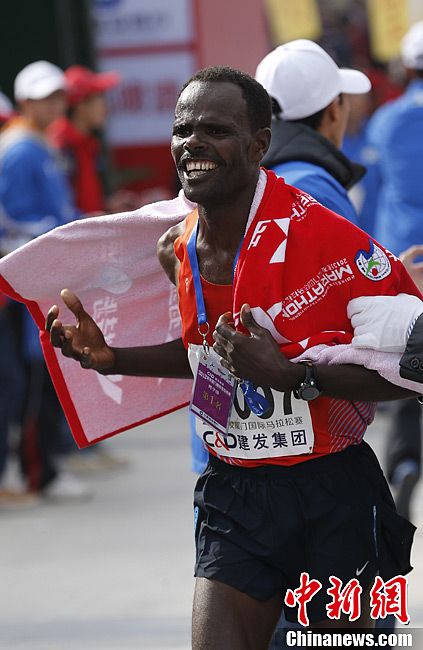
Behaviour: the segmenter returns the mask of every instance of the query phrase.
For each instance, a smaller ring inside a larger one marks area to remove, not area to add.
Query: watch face
[[[316,399],[320,394],[320,393],[319,389],[315,386],[307,386],[302,389],[301,394],[301,399],[305,400],[306,401],[310,401]]]

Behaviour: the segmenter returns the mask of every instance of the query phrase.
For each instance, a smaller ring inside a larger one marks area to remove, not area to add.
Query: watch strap
[[[318,397],[322,392],[319,387],[316,377],[314,368],[314,364],[309,360],[305,360],[299,362],[305,367],[306,373],[304,378],[297,389],[293,391],[294,395],[297,399],[305,399],[309,401]],[[315,389],[316,394],[312,397],[305,397],[304,392]]]

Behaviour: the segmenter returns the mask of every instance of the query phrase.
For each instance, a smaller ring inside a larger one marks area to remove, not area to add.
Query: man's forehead
[[[175,116],[188,110],[202,113],[219,111],[221,112],[224,106],[226,111],[230,106],[236,114],[243,110],[247,111],[247,106],[241,88],[236,84],[229,82],[213,82],[193,81],[184,89],[180,96],[176,105]]]

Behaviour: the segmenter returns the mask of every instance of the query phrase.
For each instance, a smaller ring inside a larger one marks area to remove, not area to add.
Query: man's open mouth
[[[219,166],[214,162],[206,159],[202,160],[198,160],[188,159],[183,162],[184,171],[187,178],[192,179],[201,177],[206,175],[215,170]]]

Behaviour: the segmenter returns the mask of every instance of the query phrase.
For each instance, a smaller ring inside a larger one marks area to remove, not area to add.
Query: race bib
[[[237,385],[234,392],[233,403],[230,413],[226,435],[196,415],[196,433],[203,440],[207,447],[213,450],[217,455],[236,458],[254,459],[301,455],[311,453],[314,446],[314,434],[309,406],[307,402],[295,398],[291,392],[285,393],[272,389],[258,387],[258,391],[266,398],[269,406],[261,416],[253,413],[245,400],[241,387]],[[190,344],[188,352],[189,361],[194,377],[197,377],[198,366],[203,354],[202,346]],[[220,359],[211,347],[208,355],[214,355],[213,364]]]
[[[234,393],[237,381],[233,375],[225,368],[221,364],[218,356],[214,353],[207,353],[203,351],[199,359],[197,357],[197,368],[195,376],[192,398],[190,405],[190,410],[202,420],[212,426],[212,428],[224,434],[228,432],[229,423],[233,404]]]

